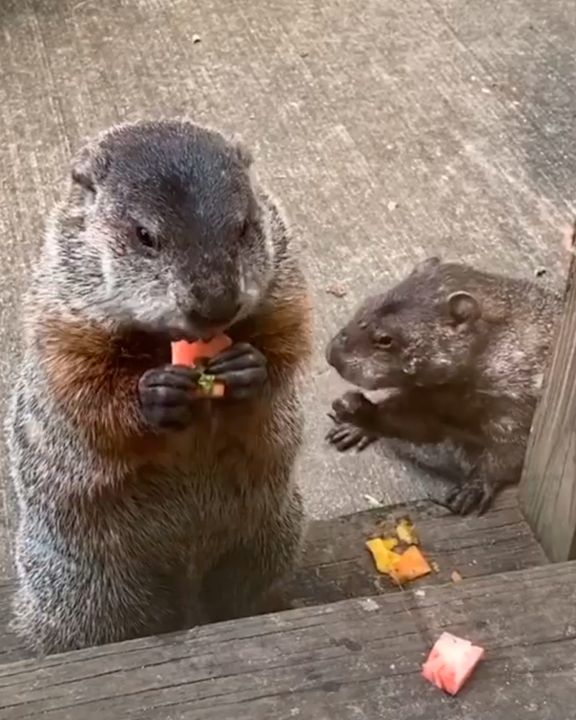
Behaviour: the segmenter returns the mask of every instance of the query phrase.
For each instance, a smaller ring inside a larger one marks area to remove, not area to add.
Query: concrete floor
[[[320,517],[366,507],[365,493],[392,503],[423,496],[427,480],[390,459],[380,447],[359,456],[339,456],[323,444],[328,406],[341,386],[323,362],[323,346],[356,303],[368,292],[401,278],[419,258],[436,253],[527,277],[545,267],[544,283],[561,283],[566,268],[559,245],[563,224],[574,215],[576,174],[574,140],[576,57],[572,51],[576,25],[575,0],[268,0],[243,2],[224,0],[3,0],[0,6],[0,253],[0,323],[3,339],[0,361],[0,391],[5,398],[18,345],[18,302],[41,235],[44,218],[55,198],[71,152],[86,136],[116,122],[135,118],[182,115],[241,134],[255,150],[261,176],[281,199],[292,219],[316,304],[317,350],[307,397],[309,429],[300,475],[310,513]],[[326,291],[334,282],[344,287],[347,295],[339,299]],[[4,541],[0,538],[0,574],[7,571]]]

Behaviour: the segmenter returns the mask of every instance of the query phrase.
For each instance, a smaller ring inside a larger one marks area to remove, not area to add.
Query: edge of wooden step
[[[464,579],[529,568],[547,563],[547,558],[522,515],[517,502],[516,488],[509,488],[498,497],[492,509],[483,516],[456,516],[431,501],[425,500],[373,509],[333,519],[311,522],[309,529],[303,555],[297,571],[284,585],[283,594],[292,601],[293,608],[330,603],[352,598],[376,595],[399,590],[386,576],[379,575],[365,546],[365,541],[383,527],[392,528],[395,520],[407,516],[413,521],[419,536],[422,551],[438,571],[410,584],[411,588],[451,582],[454,570]]]
[[[408,586],[412,592],[428,586],[450,583],[453,571],[457,571],[463,580],[535,567],[547,563],[546,557],[522,516],[517,504],[515,490],[508,490],[500,495],[491,511],[480,517],[471,516],[463,517],[455,516],[430,501],[419,501],[374,509],[332,519],[310,522],[303,554],[297,570],[280,588],[280,605],[267,611],[318,606],[355,598],[375,596],[400,591],[387,577],[378,574],[365,547],[365,541],[384,525],[389,526],[398,518],[409,516],[415,525],[424,554],[438,570]],[[11,615],[10,601],[16,584],[14,579],[0,577],[0,665],[30,657],[22,643],[8,628]]]

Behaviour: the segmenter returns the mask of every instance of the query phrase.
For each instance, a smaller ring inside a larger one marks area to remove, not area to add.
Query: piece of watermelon
[[[214,337],[212,340],[204,342],[200,340],[190,343],[186,341],[177,341],[172,343],[172,364],[179,365],[194,366],[199,359],[212,358],[228,348],[232,345],[232,340],[227,336],[222,334]]]
[[[483,648],[475,645],[468,641],[457,637],[447,632],[443,632],[436,642],[422,668],[422,673],[424,677],[439,688],[452,695],[456,695],[468,679],[479,662],[484,656],[485,652]]]
[[[184,340],[172,342],[172,364],[176,365],[195,366],[200,361],[212,358],[229,348],[233,344],[231,339],[226,334],[216,336],[207,342],[200,340],[190,343]],[[199,397],[218,398],[225,396],[225,386],[222,382],[218,382],[212,375],[203,373],[198,382],[198,388],[194,394]]]

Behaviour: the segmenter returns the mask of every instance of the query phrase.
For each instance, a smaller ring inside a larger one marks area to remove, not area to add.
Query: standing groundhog
[[[24,354],[8,419],[11,467],[19,508],[16,553],[19,588],[15,605],[17,630],[40,652],[53,652],[179,629],[198,622],[219,620],[254,612],[271,584],[290,568],[300,546],[302,502],[291,473],[303,430],[296,385],[298,372],[310,353],[310,319],[305,282],[290,249],[288,231],[274,203],[252,178],[248,151],[218,134],[188,122],[144,122],[112,128],[83,149],[74,162],[67,198],[54,211],[24,310]],[[225,331],[235,344],[212,361],[209,370],[228,388],[225,399],[194,399],[198,371],[171,365],[170,340],[208,338]]]
[[[530,282],[485,273],[462,264],[441,263],[437,257],[422,262],[405,280],[385,294],[369,298],[327,347],[327,358],[344,379],[366,390],[391,389],[387,398],[374,404],[360,392],[348,392],[333,404],[335,426],[327,437],[341,451],[355,446],[362,449],[380,436],[412,443],[408,455],[429,465],[431,445],[444,452],[448,448],[461,473],[462,483],[446,501],[453,512],[465,514],[476,507],[482,513],[490,504],[498,488],[519,479],[535,405],[540,393],[545,366],[561,304],[561,297]]]

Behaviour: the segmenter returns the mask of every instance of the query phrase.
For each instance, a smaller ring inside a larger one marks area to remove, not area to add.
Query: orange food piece
[[[223,334],[215,337],[211,340],[207,342],[199,340],[192,343],[183,340],[172,343],[172,364],[179,365],[194,366],[199,359],[208,359],[214,357],[232,345],[232,340],[227,336]]]
[[[431,572],[432,568],[416,545],[412,545],[401,555],[391,570],[390,575],[395,581],[401,584],[410,581],[428,574]]]
[[[171,343],[172,351],[172,364],[190,366],[195,367],[199,361],[212,358],[227,349],[232,345],[232,340],[226,335],[222,334],[207,342],[199,340],[192,343],[185,341],[179,341]],[[220,382],[211,381],[209,376],[202,376],[197,392],[199,396],[216,398],[225,396],[225,385]]]
[[[430,682],[451,695],[456,695],[469,678],[477,665],[484,656],[486,651],[481,647],[473,645],[469,641],[455,636],[447,632],[443,632],[436,642],[422,668],[422,674]]]

